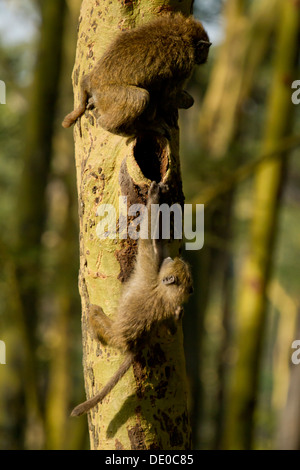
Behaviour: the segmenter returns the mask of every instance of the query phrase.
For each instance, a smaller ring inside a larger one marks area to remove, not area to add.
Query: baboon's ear
[[[168,285],[176,283],[177,279],[174,275],[170,275],[162,279],[163,284]]]

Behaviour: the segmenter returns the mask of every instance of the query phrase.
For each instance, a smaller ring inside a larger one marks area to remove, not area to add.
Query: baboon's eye
[[[202,40],[199,40],[197,44],[197,47],[200,48],[211,48],[209,47],[213,44],[211,42]]]

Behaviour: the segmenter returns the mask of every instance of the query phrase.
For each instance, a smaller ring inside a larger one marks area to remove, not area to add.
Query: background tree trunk
[[[198,378],[192,381],[192,411],[193,423],[204,423],[211,419],[215,432],[214,440],[206,437],[208,426],[198,424],[198,431],[192,426],[196,445],[206,448],[220,448],[224,426],[224,416],[226,405],[226,378],[231,337],[233,276],[234,255],[230,246],[234,230],[232,226],[237,184],[233,184],[224,191],[220,191],[220,187],[227,179],[208,184],[207,181],[214,180],[218,166],[230,179],[235,173],[234,168],[241,164],[243,156],[236,151],[239,134],[243,134],[243,109],[253,90],[257,71],[264,57],[277,16],[276,11],[277,0],[266,0],[249,4],[244,0],[227,0],[222,6],[225,29],[224,41],[215,51],[215,59],[199,115],[200,149],[201,161],[213,161],[213,174],[203,176],[204,189],[192,199],[194,203],[205,203],[205,245],[199,254],[197,274],[199,288],[195,294],[198,298],[198,329],[193,325],[188,326],[190,316],[185,316],[184,323],[187,334],[191,331],[192,339],[188,335],[186,349],[189,364],[195,364]],[[203,360],[206,351],[211,350],[211,357],[217,369],[217,382],[213,380],[211,387],[209,381],[203,379],[211,365],[210,360]],[[212,333],[206,336],[204,326],[205,322],[213,322],[213,317],[220,326],[217,344],[212,345]],[[207,171],[204,164],[199,169],[200,173]],[[261,38],[253,48],[253,42],[256,37]],[[200,386],[205,380],[206,386]],[[197,358],[194,350],[198,351]]]
[[[87,112],[74,126],[80,230],[80,269],[79,282],[82,304],[83,361],[87,398],[93,396],[108,380],[124,359],[114,348],[102,346],[100,342],[92,338],[87,323],[87,308],[89,303],[101,306],[106,314],[114,319],[122,284],[130,275],[136,251],[136,243],[132,240],[109,239],[101,240],[97,237],[97,209],[101,203],[114,204],[118,218],[118,196],[128,196],[129,205],[139,202],[145,203],[150,180],[167,181],[174,201],[182,203],[183,199],[178,148],[179,142],[177,129],[173,129],[170,144],[153,138],[140,138],[126,145],[126,138],[109,134],[99,127],[92,112]],[[104,401],[92,410],[88,417],[91,449],[189,449],[191,440],[187,408],[187,395],[182,332],[180,328],[171,342],[161,339],[153,350],[145,352]],[[115,0],[108,2],[84,0],[81,7],[76,59],[73,75],[76,107],[79,94],[79,85],[82,75],[90,70],[120,30],[131,28],[148,21],[164,10],[180,10],[187,14],[191,12],[192,1],[158,1],[122,2]]]
[[[238,358],[233,371],[232,384],[227,411],[227,418],[224,433],[225,447],[231,449],[252,449],[255,424],[254,419],[254,412],[256,407],[259,383],[259,375],[266,318],[266,290],[269,279],[274,247],[276,229],[280,205],[280,200],[285,173],[286,161],[281,158],[261,164],[255,176],[255,183],[251,237],[248,257],[245,261],[237,302],[237,336],[236,343]],[[282,138],[291,133],[293,106],[291,100],[291,84],[295,78],[296,57],[298,52],[299,18],[299,7],[291,0],[282,0],[280,4],[281,12],[277,35],[277,45],[275,51],[274,74],[270,94],[262,149],[262,153],[271,152],[276,149]]]
[[[38,448],[44,445],[44,433],[41,412],[41,401],[38,391],[38,361],[36,353],[37,346],[38,304],[41,285],[41,238],[45,227],[46,215],[46,189],[49,177],[51,157],[53,148],[52,144],[56,107],[56,98],[59,85],[63,31],[65,12],[65,0],[52,1],[46,0],[42,5],[42,24],[37,61],[37,66],[31,91],[30,109],[28,113],[23,142],[24,147],[23,158],[24,168],[21,179],[18,197],[18,215],[16,259],[16,275],[20,296],[20,310],[22,317],[21,325],[25,347],[25,370],[24,375],[26,410],[26,445],[30,448]]]
[[[61,118],[73,104],[73,94],[70,85],[70,75],[74,64],[75,54],[74,44],[78,34],[74,27],[77,23],[81,4],[81,0],[68,0],[62,48],[63,60],[59,90],[57,119],[54,138],[54,146],[51,167],[51,178],[47,190],[48,199],[47,224],[45,231],[46,248],[44,255],[44,268],[48,282],[44,289],[43,305],[52,305],[48,321],[46,341],[48,351],[47,376],[47,388],[44,399],[45,429],[46,434],[45,448],[53,450],[86,448],[87,439],[87,425],[83,420],[71,421],[69,416],[70,408],[75,400],[80,400],[83,395],[82,391],[83,379],[79,382],[81,374],[74,365],[74,355],[79,358],[81,333],[80,325],[77,326],[76,313],[80,311],[80,297],[78,291],[74,287],[78,278],[78,227],[77,202],[73,146],[73,139],[71,133],[65,132],[61,125]]]

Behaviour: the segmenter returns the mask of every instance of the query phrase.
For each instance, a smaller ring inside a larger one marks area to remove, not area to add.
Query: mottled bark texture
[[[152,180],[167,182],[170,188],[172,202],[183,203],[179,156],[179,128],[172,129],[171,140],[141,137],[128,143],[126,138],[107,133],[97,124],[94,109],[86,112],[75,124],[74,131],[80,223],[80,269],[79,282],[82,305],[83,358],[87,399],[99,391],[117,369],[124,358],[116,349],[104,346],[92,336],[87,320],[87,308],[89,303],[100,305],[108,316],[114,317],[122,284],[130,275],[136,252],[136,242],[130,238],[123,240],[109,238],[100,241],[96,233],[98,221],[97,210],[100,204],[108,203],[114,205],[118,219],[119,195],[128,196],[128,205],[141,202],[145,204],[149,185]],[[191,440],[187,408],[187,389],[181,328],[172,339],[158,338],[153,349],[143,351],[139,359],[102,403],[93,409],[89,415],[90,440],[92,449],[189,449]],[[134,27],[158,15],[164,10],[179,10],[190,13],[192,1],[113,1],[83,0],[79,23],[76,60],[73,75],[73,81],[76,107],[79,99],[79,85],[82,75],[91,69],[114,37],[121,30]],[[174,248],[175,254],[179,249],[178,243]]]

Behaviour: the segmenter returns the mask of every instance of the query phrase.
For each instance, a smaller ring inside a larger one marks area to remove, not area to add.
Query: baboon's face
[[[166,258],[163,263],[161,267],[159,279],[161,284],[164,288],[165,293],[168,298],[174,298],[174,302],[179,305],[185,302],[193,291],[193,286],[191,274],[188,264],[179,258],[171,259],[173,258]]]

